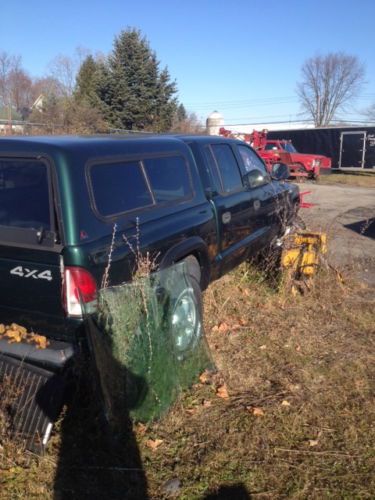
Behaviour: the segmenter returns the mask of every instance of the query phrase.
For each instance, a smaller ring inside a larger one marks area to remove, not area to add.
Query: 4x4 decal
[[[15,275],[20,277],[38,279],[44,279],[49,281],[53,280],[51,270],[47,270],[41,271],[37,269],[29,269],[25,267],[19,266],[16,267],[10,270],[10,274]]]

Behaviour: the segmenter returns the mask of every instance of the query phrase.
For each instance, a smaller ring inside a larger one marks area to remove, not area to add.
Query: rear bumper
[[[0,355],[0,383],[2,400],[6,403],[2,410],[11,434],[17,441],[21,440],[25,444],[26,448],[38,454],[43,454],[52,430],[53,423],[60,413],[63,402],[65,383],[65,377],[61,374],[57,374],[52,371],[46,370],[6,355]]]
[[[71,363],[77,350],[77,347],[70,343],[54,341],[52,340],[47,348],[43,349],[38,348],[37,346],[22,342],[18,343],[9,343],[8,339],[0,339],[0,356],[6,356],[57,373],[62,371],[67,365]]]

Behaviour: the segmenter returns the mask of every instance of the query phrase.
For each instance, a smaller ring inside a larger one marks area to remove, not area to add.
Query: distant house
[[[42,94],[40,94],[33,104],[32,103],[31,110],[33,110],[42,111],[45,98],[46,97]]]

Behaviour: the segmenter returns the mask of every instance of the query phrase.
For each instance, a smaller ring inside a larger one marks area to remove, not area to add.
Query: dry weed
[[[257,279],[258,274],[245,265],[239,270],[213,284],[206,293],[205,302],[206,329],[215,360],[220,370],[221,381],[210,385],[201,384],[161,423],[152,429],[164,443],[163,454],[156,457],[148,470],[153,494],[158,497],[161,480],[178,477],[185,486],[181,498],[200,498],[200,492],[217,489],[221,484],[243,483],[249,492],[268,498],[298,498],[347,497],[370,498],[375,491],[375,484],[372,472],[375,462],[371,443],[375,442],[373,423],[375,418],[374,399],[375,361],[374,336],[374,303],[363,288],[347,280],[345,286],[338,282],[337,275],[332,269],[320,271],[308,295],[293,297],[283,288],[277,293]],[[219,398],[214,391],[224,381],[230,398]],[[143,451],[146,462],[149,454]]]

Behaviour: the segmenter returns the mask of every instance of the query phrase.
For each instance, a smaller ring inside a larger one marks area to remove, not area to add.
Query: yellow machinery
[[[282,266],[293,270],[296,278],[311,277],[315,272],[318,266],[321,255],[327,253],[327,238],[326,233],[313,232],[307,231],[299,231],[299,232],[291,236],[290,242],[287,246],[288,248],[284,249],[282,257]]]

